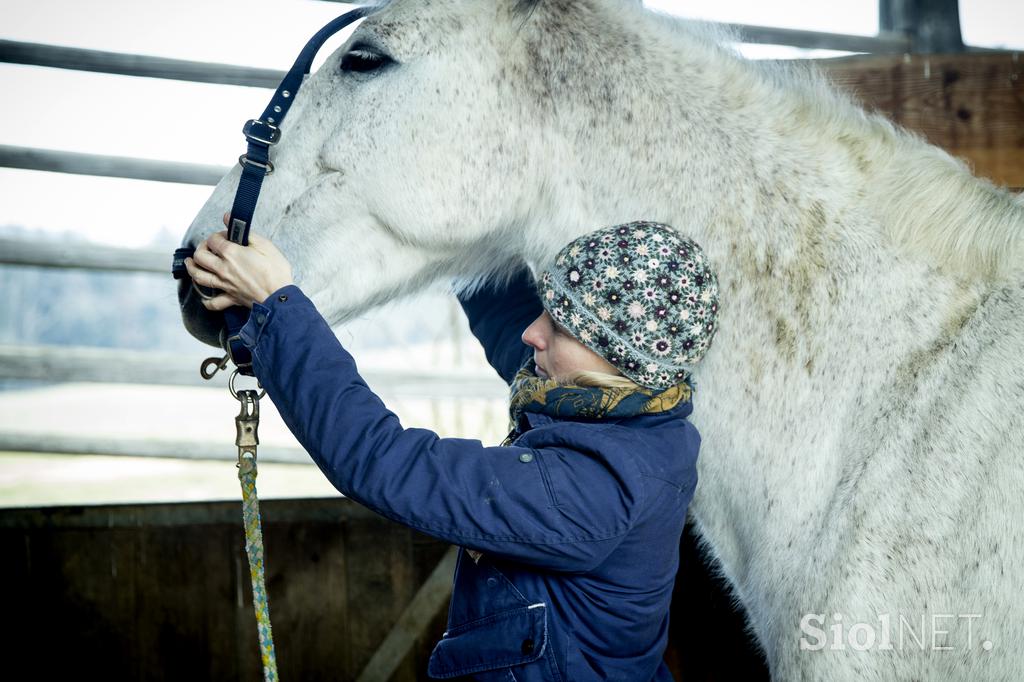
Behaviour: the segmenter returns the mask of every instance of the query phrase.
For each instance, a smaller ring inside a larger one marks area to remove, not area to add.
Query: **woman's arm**
[[[354,360],[301,289],[290,284],[276,291],[264,303],[255,303],[248,323],[241,330],[242,339],[252,351],[255,373],[292,431],[336,489],[382,515],[443,540],[512,560],[562,571],[586,571],[600,564],[632,526],[642,495],[642,479],[632,470],[624,471],[595,454],[555,448],[486,447],[476,439],[442,438],[428,429],[405,428],[361,379]],[[552,490],[553,481],[571,482]]]
[[[528,267],[524,265],[506,287],[487,282],[475,295],[458,297],[469,322],[471,331],[481,343],[489,362],[509,385],[516,373],[533,353],[532,349],[522,342],[521,336],[526,327],[544,311],[537,293],[533,276]]]

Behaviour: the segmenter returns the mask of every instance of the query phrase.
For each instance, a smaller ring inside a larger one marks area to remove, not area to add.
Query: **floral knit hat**
[[[689,379],[691,369],[710,347],[716,328],[718,309],[718,280],[700,245],[662,224],[640,221],[596,230],[569,243],[558,252],[553,266],[540,275],[539,286],[542,303],[551,316],[576,338],[640,386],[663,389]]]

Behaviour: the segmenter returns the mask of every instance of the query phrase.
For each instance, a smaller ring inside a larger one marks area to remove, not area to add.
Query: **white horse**
[[[617,0],[395,0],[370,18],[304,85],[283,128],[253,227],[277,243],[293,263],[298,283],[333,325],[436,281],[462,277],[468,290],[490,277],[506,278],[520,256],[540,270],[568,240],[597,228],[640,218],[666,222],[699,241],[718,270],[722,301],[717,339],[695,374],[694,423],[704,437],[693,511],[699,531],[744,605],[775,680],[1012,680],[1024,673],[1024,358],[1024,206],[936,147],[855,105],[812,71],[745,60],[723,45],[724,34]],[[193,245],[220,227],[240,174],[237,167],[222,180],[185,237]],[[215,344],[214,319],[182,288],[183,316],[194,336]]]

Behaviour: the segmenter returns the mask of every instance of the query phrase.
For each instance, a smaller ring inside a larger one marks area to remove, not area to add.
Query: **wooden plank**
[[[151,249],[133,249],[108,246],[82,241],[48,241],[8,238],[0,238],[0,264],[11,265],[127,272],[152,272],[166,276],[170,274],[171,252]]]
[[[415,661],[428,661],[441,635],[446,629],[454,577],[454,565],[446,577],[441,572],[434,578],[446,580],[448,597],[443,600],[430,622],[426,624],[416,638],[412,649],[406,658]],[[418,570],[413,583],[422,586],[431,580],[440,563],[449,551],[451,546],[423,533],[413,532],[412,537],[413,560],[412,565]],[[420,669],[417,679],[421,679],[425,673]]]
[[[381,536],[379,526],[375,523],[359,520],[354,520],[347,524],[344,544],[347,550],[346,563],[346,580],[349,585],[346,608],[349,616],[348,660],[344,669],[350,673],[344,679],[354,679],[370,660],[378,645],[385,637],[397,618],[396,607],[400,609],[407,601],[396,604],[390,572],[392,547],[390,538]]]
[[[5,636],[5,643],[19,642],[19,646],[5,646],[5,661],[30,674],[20,675],[7,667],[5,677],[12,679],[60,679],[65,675],[119,679],[136,679],[136,659],[126,655],[121,645],[122,633],[134,633],[137,614],[133,588],[134,554],[131,542],[132,530],[114,529],[99,534],[81,530],[32,533],[33,560],[29,582],[5,589],[4,603],[18,609],[17,631]],[[24,601],[16,606],[9,601],[12,591],[24,596]],[[53,654],[53,641],[61,641],[59,656]],[[54,636],[58,630],[66,636]]]
[[[270,610],[280,670],[290,670],[290,678],[309,681],[344,679],[352,677],[345,672],[349,636],[349,619],[346,611],[347,593],[345,569],[348,550],[344,542],[344,522],[289,524],[266,522],[264,531],[265,547],[268,565],[267,582],[270,598]],[[405,529],[396,527],[387,531],[402,534]],[[374,523],[383,524],[381,517],[369,518]]]
[[[932,143],[967,161],[978,175],[991,179],[994,183],[1015,189],[1024,188],[1024,63],[1019,52],[998,54],[983,54],[880,56],[853,57],[819,62],[837,85],[852,93],[869,109],[883,113],[897,123],[922,134]]]
[[[133,589],[137,610],[129,629],[111,633],[112,646],[122,648],[121,657],[136,665],[136,679],[168,681],[186,679],[241,679],[240,671],[261,675],[250,661],[259,653],[238,654],[236,635],[252,618],[251,606],[248,620],[236,616],[236,571],[232,570],[232,559],[239,554],[245,556],[240,517],[234,523],[197,527],[183,525],[173,529],[142,527],[131,532],[138,549]],[[251,636],[255,642],[256,634],[252,625]],[[90,573],[86,570],[83,578],[90,579]]]
[[[11,530],[0,528],[0,549],[4,556],[4,561],[0,562],[0,587],[0,593],[6,614],[24,614],[22,619],[15,623],[10,616],[0,621],[0,638],[6,643],[4,652],[10,652],[9,646],[18,641],[19,632],[38,632],[38,621],[51,617],[55,611],[51,604],[53,590],[47,591],[46,575],[47,561],[41,541],[30,532],[22,529]],[[13,679],[32,679],[38,672],[30,669],[33,651],[21,652],[21,657],[6,654],[5,675]],[[9,586],[19,586],[15,590]]]
[[[145,440],[113,437],[108,438],[29,432],[0,432],[0,452],[142,457],[214,461],[237,461],[237,450],[231,440],[225,440],[221,443],[192,441]],[[310,457],[302,448],[265,445],[259,445],[258,458],[260,462],[306,465],[313,464]]]
[[[0,508],[0,529],[32,530],[37,529],[79,529],[94,532],[107,528],[168,528],[186,525],[196,530],[203,525],[232,524],[241,519],[240,500],[231,502],[205,502],[68,506],[29,508]],[[341,524],[351,520],[374,520],[382,517],[339,493],[338,497],[261,501],[261,510],[265,522],[288,524],[320,523]]]
[[[155,160],[6,145],[0,145],[0,167],[141,180],[215,186],[230,168],[203,164]]]
[[[7,608],[0,630],[5,646],[5,679],[57,679],[85,676],[106,679],[159,680],[203,679],[257,680],[261,675],[239,503],[191,503],[176,505],[121,505],[0,511],[0,597]],[[377,515],[348,499],[272,500],[262,504],[268,589],[281,679],[320,680],[355,679],[361,666],[349,652],[353,641],[367,644],[382,639],[417,587],[414,578],[432,571],[449,546]],[[421,679],[430,652],[417,647],[391,679],[396,682]],[[421,637],[435,643],[444,628],[434,620]],[[435,561],[425,566],[404,563],[429,554]]]
[[[415,570],[412,564],[413,554],[410,531],[402,534],[393,533],[390,538],[389,556],[383,568],[389,575],[391,586],[392,603],[388,614],[391,627],[384,632],[378,640],[378,646],[371,658],[371,662],[379,650],[379,643],[387,640],[390,633],[394,631],[395,623],[399,622],[403,613],[415,596],[419,584],[415,582]],[[407,646],[399,658],[385,666],[391,670],[389,676],[378,678],[365,678],[365,682],[371,682],[375,679],[386,680],[396,676],[400,679],[417,679],[415,662],[407,659],[404,654],[409,652]]]
[[[219,372],[209,382],[200,377],[199,369],[204,357],[216,355],[216,349],[210,348],[207,353],[200,352],[190,357],[171,353],[90,347],[56,346],[0,345],[0,379],[58,382],[138,383],[160,385],[178,385],[226,388],[229,372]]]
[[[457,547],[451,546],[418,590],[358,678],[358,682],[373,682],[391,679],[399,665],[404,661],[418,639],[422,637],[436,616],[449,602],[458,551]]]
[[[333,643],[337,647],[341,665],[338,670],[353,671],[349,674],[354,674],[355,667],[352,662],[352,649],[351,644],[353,628],[357,626],[355,619],[348,606],[352,598],[350,593],[359,591],[362,585],[350,583],[350,564],[352,560],[352,553],[347,550],[346,539],[351,536],[350,532],[354,517],[349,516],[336,526],[341,539],[337,545],[343,549],[334,570],[334,578],[339,589],[334,594],[334,601],[341,615],[342,624],[338,627],[345,633],[344,639]],[[356,503],[353,506],[365,509]]]
[[[169,353],[88,347],[0,345],[0,379],[10,379],[55,382],[86,382],[200,386],[222,388],[226,385],[229,372],[219,372],[211,381],[202,380],[198,371],[203,355],[185,356]],[[360,375],[380,394],[447,398],[503,398],[507,393],[507,388],[496,374],[483,370],[395,370],[383,368],[361,370]],[[209,356],[217,353],[210,347]]]
[[[285,75],[285,71],[157,57],[8,40],[0,40],[0,62],[115,74],[196,82],[268,88],[276,88]]]

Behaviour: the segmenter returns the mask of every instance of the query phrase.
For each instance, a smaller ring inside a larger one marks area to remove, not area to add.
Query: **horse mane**
[[[895,172],[895,167],[876,180],[875,185],[884,183],[884,190],[877,194],[884,201],[878,207],[890,217],[884,226],[891,240],[911,252],[925,256],[939,267],[966,277],[1019,278],[1024,264],[1024,202],[985,179],[974,176],[967,164],[932,145],[915,133],[899,130],[906,162],[899,167],[906,172]]]
[[[928,141],[922,134],[902,127],[880,113],[868,111],[852,94],[838,87],[819,65],[806,62],[745,61],[770,88],[778,93],[776,101],[794,121],[806,121],[806,129],[793,134],[823,137],[833,140],[851,159],[864,184],[858,188],[861,204],[875,216],[885,238],[904,254],[966,279],[1020,279],[1024,263],[1024,195],[1018,196],[985,178],[974,175],[968,164]]]
[[[968,279],[1020,278],[1024,258],[1024,201],[1005,188],[994,185],[990,180],[974,175],[967,163],[928,141],[923,135],[898,125],[882,114],[868,111],[847,92],[839,89],[817,65],[809,65],[802,77],[793,78],[792,71],[786,76],[796,84],[789,89],[797,98],[813,97],[823,115],[826,131],[845,149],[864,178],[864,204],[872,211],[889,242],[908,256],[915,257],[951,274]]]

